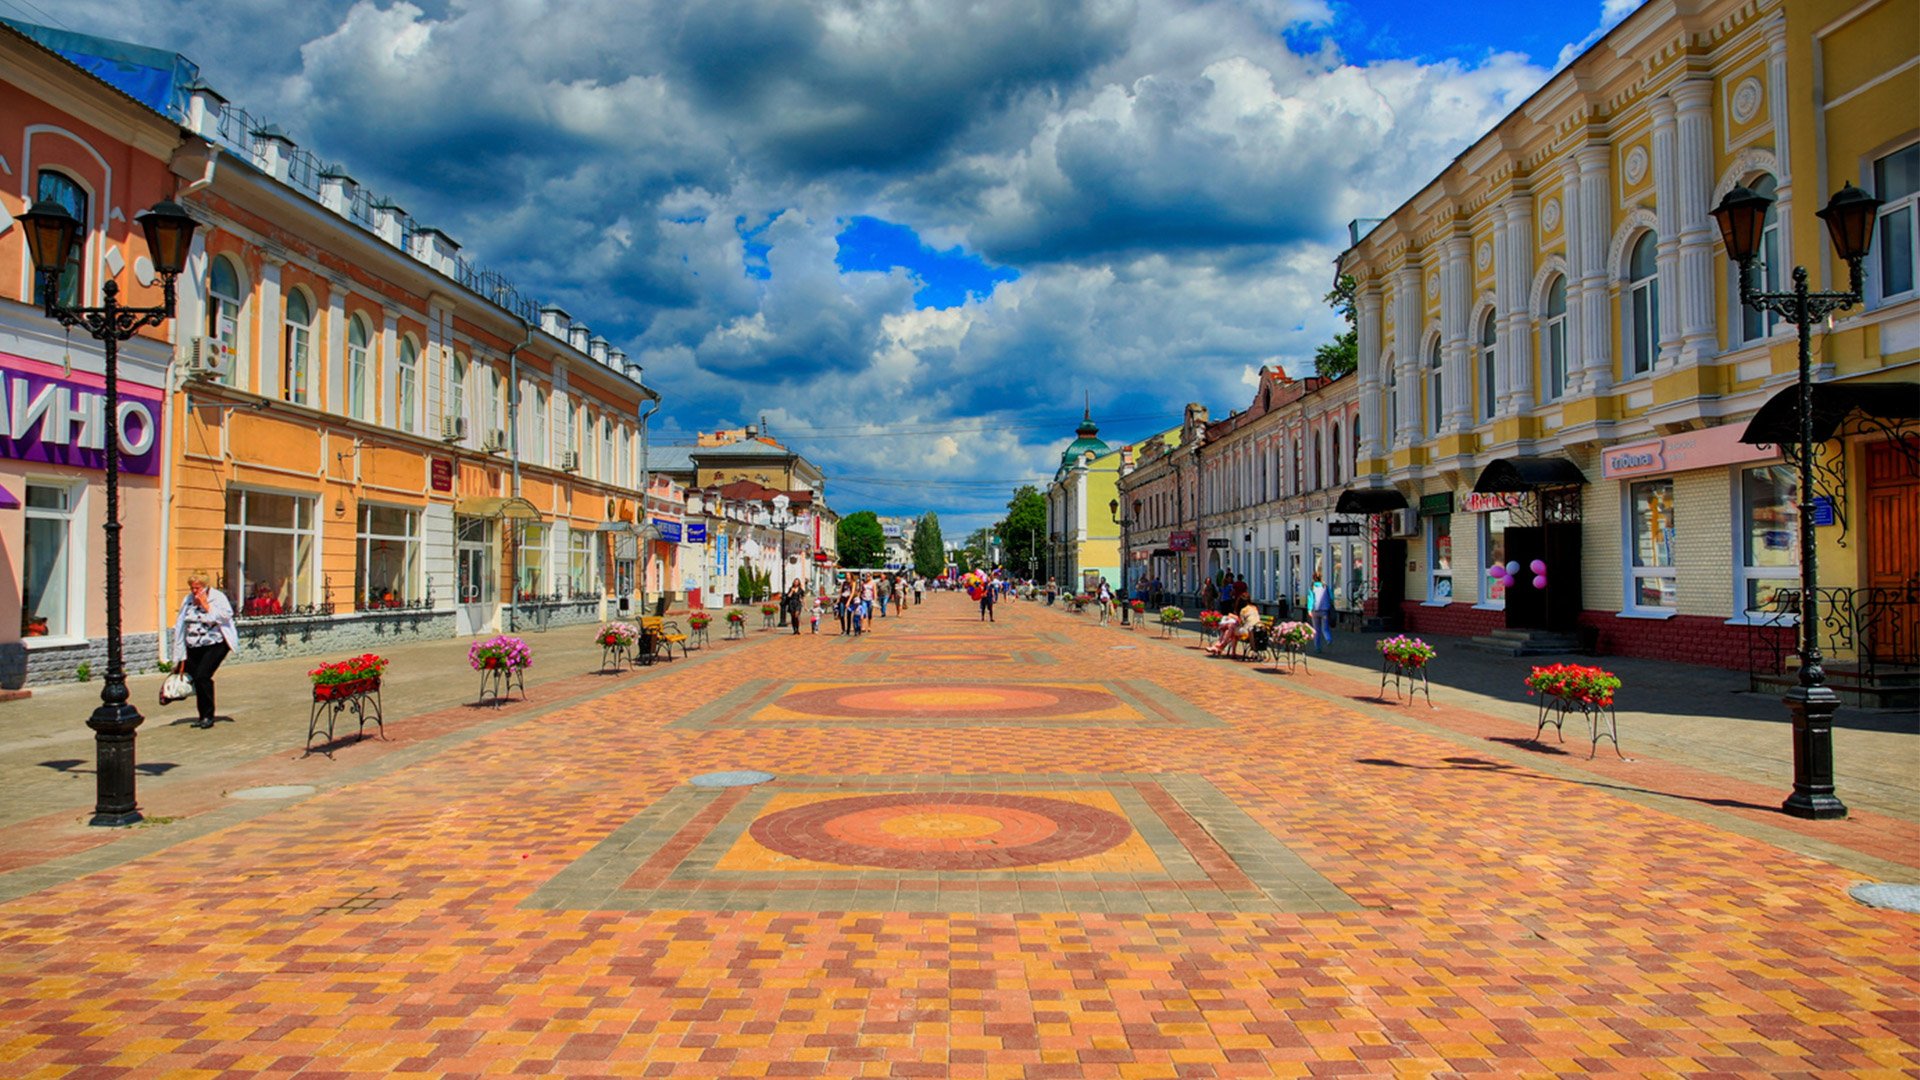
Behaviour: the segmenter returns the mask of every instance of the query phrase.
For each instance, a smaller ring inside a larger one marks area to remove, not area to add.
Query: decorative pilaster
[[[285,313],[282,296],[281,275],[286,259],[279,254],[268,252],[263,255],[258,296],[260,305],[258,347],[255,351],[259,366],[258,377],[254,384],[261,395],[270,398],[280,396],[284,379],[282,352]]]
[[[1358,396],[1361,404],[1360,445],[1362,458],[1377,459],[1383,456],[1385,447],[1390,440],[1381,436],[1388,433],[1393,420],[1384,415],[1384,375],[1380,367],[1383,332],[1381,291],[1377,281],[1370,280],[1360,286],[1356,293],[1356,321]]]
[[[1502,366],[1501,394],[1504,415],[1524,415],[1533,408],[1533,334],[1528,292],[1532,283],[1534,246],[1532,234],[1533,198],[1528,194],[1517,191],[1504,202],[1503,212],[1505,247],[1495,244],[1501,272],[1496,281],[1496,303],[1501,314],[1499,350]]]
[[[375,421],[398,427],[397,399],[398,311],[389,307],[384,312],[379,351],[374,361],[375,383],[378,389]]]
[[[1471,265],[1471,239],[1464,230],[1458,229],[1445,240],[1441,305],[1443,337],[1444,410],[1440,430],[1448,434],[1472,428],[1473,369],[1469,325],[1473,292]]]
[[[1594,394],[1606,391],[1612,384],[1613,361],[1610,342],[1608,251],[1611,195],[1608,146],[1591,142],[1575,152],[1580,179],[1577,213],[1569,224],[1571,241],[1577,235],[1578,244],[1577,259],[1569,262],[1580,281],[1579,368],[1581,375],[1579,393]]]
[[[1679,362],[1687,366],[1711,357],[1718,351],[1714,295],[1716,229],[1711,218],[1709,202],[1714,187],[1711,107],[1712,85],[1707,77],[1685,78],[1670,92],[1675,108],[1676,193],[1680,246],[1675,302],[1663,304],[1662,337],[1665,341],[1666,306],[1675,307],[1681,341]]]
[[[1680,291],[1681,209],[1679,166],[1676,159],[1675,102],[1663,94],[1648,103],[1652,119],[1652,140],[1656,206],[1656,247],[1657,287],[1661,302],[1658,309],[1658,351],[1652,369],[1658,370],[1671,366],[1679,354],[1681,343]]]
[[[1408,262],[1395,272],[1395,332],[1394,359],[1397,388],[1393,446],[1397,449],[1413,445],[1418,439],[1420,401],[1418,371],[1424,304],[1421,268],[1409,253]]]
[[[317,404],[321,409],[338,414],[345,414],[346,320],[345,305],[348,289],[344,281],[329,278],[326,301],[326,340],[321,362],[326,370],[326,398]]]

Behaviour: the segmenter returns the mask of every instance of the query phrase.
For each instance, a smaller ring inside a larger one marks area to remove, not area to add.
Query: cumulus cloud
[[[325,0],[289,7],[272,0],[69,0],[63,18],[76,28],[182,50],[221,91],[455,238],[534,295],[560,303],[642,362],[667,397],[659,438],[766,416],[771,426],[841,476],[999,480],[1050,476],[1086,397],[1116,442],[1171,426],[1187,400],[1224,412],[1245,404],[1248,374],[1274,362],[1301,373],[1338,323],[1322,303],[1348,219],[1389,212],[1548,75],[1521,55],[1494,54],[1476,62],[1346,61],[1327,37],[1307,53],[1288,43],[1291,30],[1337,28],[1339,7],[1322,0],[980,0],[960,6],[940,0]],[[919,309],[915,276],[898,268],[843,270],[835,238],[862,216],[907,226],[939,252],[956,248],[1018,273],[955,307]],[[1007,498],[999,489],[897,489],[856,481],[835,502],[958,511],[951,535],[989,520]],[[1628,0],[1601,0],[1607,26],[1631,9]]]

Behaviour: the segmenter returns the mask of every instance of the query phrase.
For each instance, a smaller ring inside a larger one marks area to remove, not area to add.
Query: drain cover
[[[691,778],[689,783],[695,787],[712,788],[721,788],[756,785],[774,779],[773,774],[751,770],[734,770],[705,774]]]
[[[236,790],[227,793],[230,798],[253,800],[272,800],[294,798],[314,794],[317,788],[310,785],[270,785]]]
[[[1920,885],[1881,883],[1864,883],[1853,886],[1849,891],[1849,895],[1856,900],[1871,907],[1888,909],[1920,914]]]

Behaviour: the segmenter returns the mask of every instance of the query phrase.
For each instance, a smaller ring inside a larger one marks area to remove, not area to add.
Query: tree
[[[884,535],[876,513],[869,511],[860,511],[841,518],[836,527],[836,546],[842,566],[855,569],[880,568],[884,547]]]
[[[984,527],[969,534],[963,549],[968,565],[982,570],[991,568],[989,539],[992,531]]]
[[[937,514],[929,511],[917,523],[912,545],[912,562],[915,573],[923,577],[938,577],[944,575],[946,562],[944,542]]]
[[[1320,377],[1332,379],[1350,374],[1357,369],[1357,339],[1355,301],[1356,282],[1351,275],[1340,274],[1334,288],[1324,298],[1324,302],[1338,311],[1346,323],[1346,330],[1330,343],[1320,346],[1315,352],[1315,371]]]
[[[1046,505],[1044,498],[1033,485],[1025,485],[1017,489],[1007,506],[1008,514],[997,527],[1007,563],[1020,568],[1020,576],[1036,578],[1040,559],[1045,555],[1046,541],[1045,531]]]

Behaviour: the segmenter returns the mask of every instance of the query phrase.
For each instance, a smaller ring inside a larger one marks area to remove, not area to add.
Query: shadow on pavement
[[[1440,765],[1415,764],[1386,758],[1358,758],[1355,763],[1372,766],[1431,771],[1450,771],[1499,772],[1507,776],[1577,785],[1593,788],[1678,799],[1714,807],[1744,809],[1780,814],[1780,806],[1758,804],[1736,799],[1695,796],[1603,781],[1554,776],[1527,770],[1510,763],[1493,762],[1476,758],[1445,758]],[[1526,747],[1564,755],[1564,751],[1546,747],[1534,747],[1526,740],[1495,739],[1490,741],[1517,743]]]

